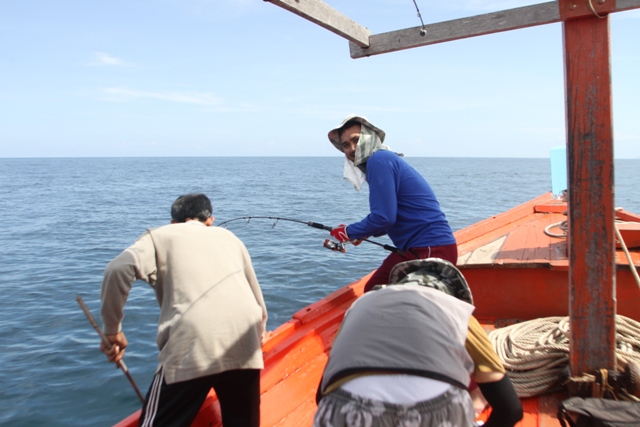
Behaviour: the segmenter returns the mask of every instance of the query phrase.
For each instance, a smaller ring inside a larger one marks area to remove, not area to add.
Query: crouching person
[[[472,315],[474,309],[470,289],[460,271],[450,262],[436,258],[401,262],[391,270],[389,282],[393,285],[379,285],[359,298],[347,312],[334,342],[317,394],[318,408],[314,418],[314,427],[451,426],[476,426],[473,403],[467,390],[471,377],[475,380],[493,411],[484,426],[512,426],[522,418],[522,407],[511,382],[482,327]]]

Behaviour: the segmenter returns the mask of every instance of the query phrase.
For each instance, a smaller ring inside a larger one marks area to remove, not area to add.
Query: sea
[[[273,330],[305,306],[354,281],[375,269],[388,253],[382,246],[367,242],[347,248],[346,253],[334,252],[322,246],[329,233],[303,224],[310,221],[332,226],[357,221],[368,214],[368,190],[366,183],[359,193],[342,176],[343,157],[72,158],[30,158],[0,159],[0,304],[0,426],[110,426],[139,409],[140,403],[126,377],[99,352],[99,337],[75,300],[79,295],[99,322],[99,290],[105,265],[147,229],[169,223],[171,203],[180,195],[195,192],[206,193],[213,201],[215,225],[229,220],[225,227],[237,235],[247,246],[269,310],[268,329]],[[550,159],[468,158],[406,158],[431,184],[454,231],[527,201],[552,189]],[[123,327],[129,342],[125,360],[134,380],[145,394],[157,364],[155,334],[159,312],[152,289],[145,282],[136,282],[126,305]],[[640,214],[640,159],[618,160],[615,164],[615,205]],[[370,239],[380,244],[392,244],[386,238]]]

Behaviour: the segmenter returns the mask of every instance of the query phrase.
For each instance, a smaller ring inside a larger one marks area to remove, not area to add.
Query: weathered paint
[[[578,376],[603,368],[615,369],[615,321],[616,305],[615,294],[614,217],[614,182],[609,32],[609,16],[602,18],[592,16],[568,20],[563,23],[565,66],[568,171],[569,183],[569,239],[570,320],[572,332],[570,365],[572,376]],[[586,4],[588,0],[559,0],[560,10],[573,4]]]

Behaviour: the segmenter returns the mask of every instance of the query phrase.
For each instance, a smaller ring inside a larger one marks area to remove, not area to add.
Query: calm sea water
[[[0,159],[0,211],[3,221],[0,237],[0,426],[110,426],[139,408],[139,402],[125,377],[99,351],[99,338],[74,300],[80,294],[98,319],[99,288],[105,264],[138,237],[147,228],[168,223],[170,205],[179,194],[204,191],[212,199],[217,223],[241,216],[277,216],[332,225],[358,220],[368,212],[368,187],[358,193],[341,177],[342,157],[323,158],[158,158]],[[262,286],[270,316],[268,326],[272,330],[290,318],[293,312],[372,271],[387,254],[383,248],[365,242],[344,254],[331,252],[321,246],[329,233],[292,222],[255,219],[249,222],[235,221],[226,226],[246,243]],[[457,230],[537,196],[551,189],[549,159],[407,158],[431,183],[453,228]],[[133,377],[145,393],[156,365],[155,331],[158,311],[152,291],[144,282],[137,282],[125,310],[124,330],[129,340],[126,361]],[[640,213],[640,160],[617,160],[616,165],[616,205]]]

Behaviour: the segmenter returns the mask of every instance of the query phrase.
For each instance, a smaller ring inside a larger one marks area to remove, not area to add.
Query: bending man
[[[259,427],[260,371],[263,367],[261,340],[265,332],[267,313],[262,294],[247,251],[243,243],[227,229],[210,227],[213,222],[211,202],[205,194],[188,194],[178,198],[171,207],[172,224],[149,230],[107,265],[101,290],[103,329],[112,345],[110,352],[102,346],[110,361],[117,362],[123,357],[128,342],[121,328],[124,306],[133,282],[138,279],[145,281],[154,289],[160,309],[157,339],[160,362],[145,400],[139,422],[139,426],[190,426],[210,390],[214,387],[220,403],[224,427]]]
[[[422,427],[446,425],[457,426],[475,426],[475,411],[467,389],[471,375],[493,409],[485,425],[511,427],[522,418],[522,407],[511,382],[482,327],[471,315],[473,310],[471,293],[464,278],[457,268],[445,260],[431,258],[404,262],[393,268],[389,281],[395,285],[382,285],[357,299],[347,312],[334,342],[317,394],[318,408],[314,418],[314,427],[344,427],[365,426],[374,427],[407,425]]]

